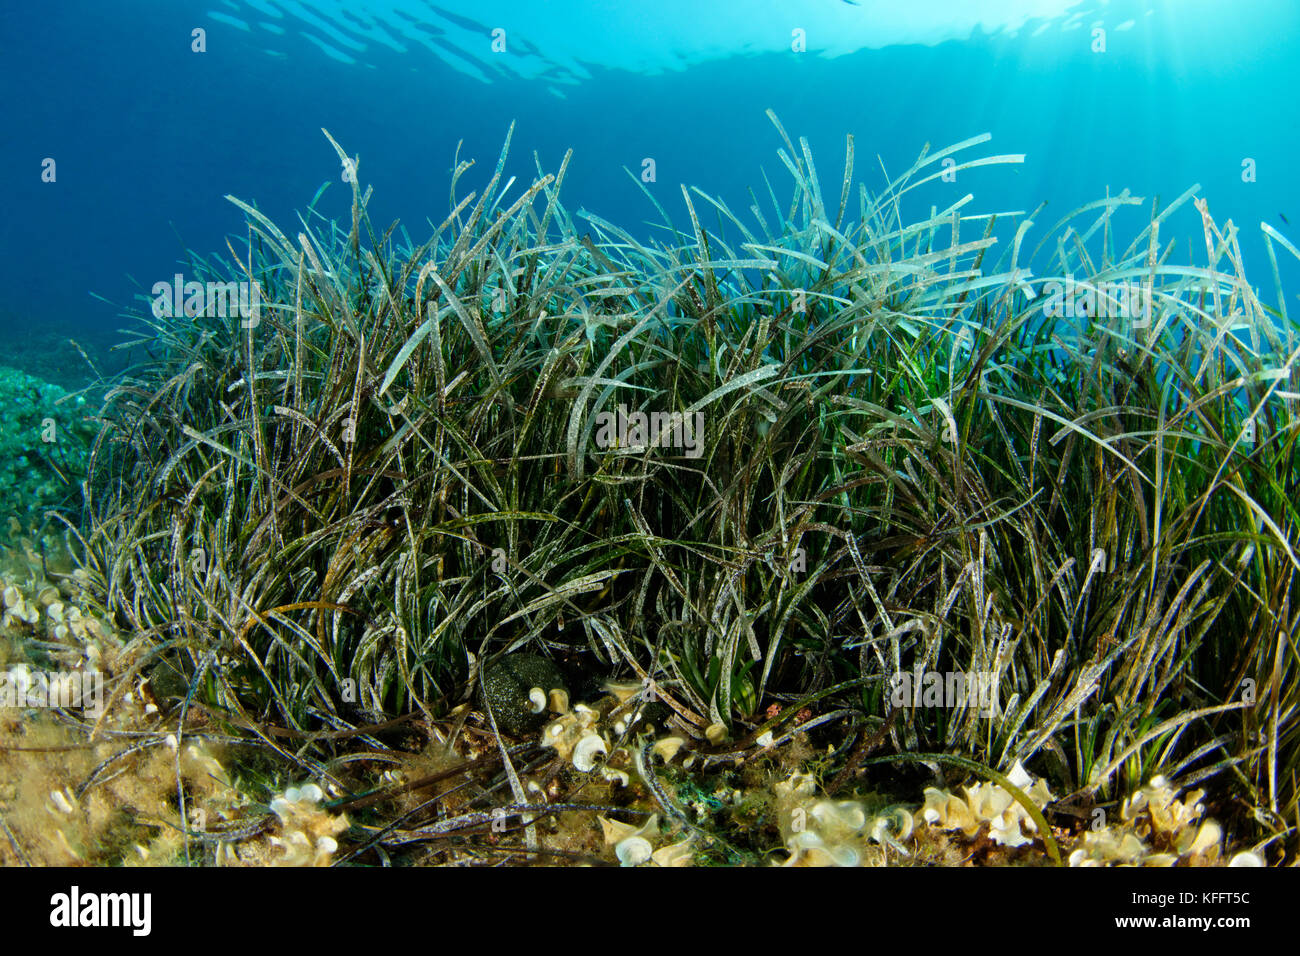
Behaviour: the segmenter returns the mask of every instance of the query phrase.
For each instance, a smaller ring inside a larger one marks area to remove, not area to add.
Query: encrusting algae
[[[925,802],[918,816],[928,825],[943,830],[960,829],[967,837],[972,837],[987,823],[990,840],[1001,846],[1016,847],[1028,844],[1037,830],[1037,825],[1025,808],[1011,793],[995,783],[985,782],[964,788],[965,800],[943,791],[928,787],[924,792]],[[1024,791],[1040,812],[1053,798],[1044,780],[1033,781],[1017,760],[1008,775],[1008,780],[1016,787]]]
[[[271,808],[280,820],[281,834],[269,837],[270,844],[283,850],[284,855],[276,864],[283,866],[328,866],[338,847],[336,837],[348,829],[349,825],[346,815],[334,815],[320,808],[324,793],[316,784],[310,783],[300,788],[292,787],[271,801]]]
[[[689,836],[679,841],[654,848],[660,837],[659,814],[651,814],[640,827],[608,819],[604,816],[598,817],[602,828],[606,845],[612,847],[620,865],[625,867],[649,864],[658,867],[682,867],[692,865],[691,840]]]
[[[1176,792],[1163,776],[1156,776],[1135,794],[1122,802],[1119,826],[1090,830],[1084,833],[1081,846],[1069,855],[1069,866],[1092,867],[1113,865],[1157,867],[1181,865],[1213,865],[1220,858],[1223,830],[1215,820],[1201,820],[1203,790],[1190,791],[1182,800],[1176,799]],[[1227,866],[1264,866],[1262,858],[1249,850],[1235,855]]]

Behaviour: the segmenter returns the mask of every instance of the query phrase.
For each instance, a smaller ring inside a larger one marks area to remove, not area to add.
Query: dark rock
[[[539,713],[533,713],[529,693],[532,688],[541,688],[545,694],[556,688],[568,689],[557,666],[547,658],[527,653],[514,653],[506,656],[485,668],[480,685],[480,696],[485,705],[490,704],[499,729],[503,734],[520,735],[539,731],[548,718],[549,712],[545,708]]]

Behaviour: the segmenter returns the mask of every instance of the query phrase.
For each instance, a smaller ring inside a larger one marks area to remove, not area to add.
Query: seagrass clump
[[[1243,274],[1234,226],[1219,227],[1199,199],[1196,244],[1176,259],[1170,217],[1195,199],[1196,186],[1134,227],[1126,217],[1143,203],[1124,192],[1073,212],[1045,232],[1019,214],[973,214],[969,195],[915,221],[904,217],[913,193],[952,170],[1022,161],[1020,156],[967,156],[987,135],[929,154],[874,195],[855,181],[851,138],[838,190],[824,192],[809,150],[776,124],[793,191],[782,203],[770,181],[743,219],[717,198],[682,188],[686,224],[678,229],[653,191],[661,237],[651,241],[559,201],[570,157],[525,185],[507,172],[509,139],[482,189],[459,195],[470,162],[455,162],[447,215],[419,247],[394,226],[377,232],[358,181],[342,226],[322,215],[321,194],[287,232],[241,200],[249,234],[231,258],[193,256],[194,281],[257,283],[262,304],[258,317],[141,317],[149,359],[125,372],[105,402],[88,485],[87,565],[117,618],[184,662],[193,696],[215,710],[306,732],[419,710],[434,716],[469,700],[482,663],[525,647],[595,675],[653,679],[688,737],[720,725],[738,749],[793,731],[797,712],[815,709],[803,729],[836,734],[843,760],[860,744],[958,753],[996,768],[1043,759],[1061,791],[1109,792],[1162,769],[1182,787],[1227,771],[1266,820],[1295,813],[1297,617],[1296,320],[1262,302]],[[986,674],[995,704],[897,697],[905,674]],[[1296,249],[1271,230],[1268,248]]]

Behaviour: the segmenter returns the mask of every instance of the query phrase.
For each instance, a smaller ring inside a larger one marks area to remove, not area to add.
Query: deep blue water
[[[1030,211],[1046,198],[1030,244],[1074,207],[1124,189],[1168,202],[1197,182],[1216,220],[1237,223],[1249,276],[1269,303],[1276,296],[1258,225],[1263,220],[1300,245],[1297,180],[1300,5],[1293,0],[909,0],[651,0],[643,1],[339,0],[54,0],[0,11],[0,170],[6,198],[0,229],[0,333],[56,321],[94,329],[116,324],[117,306],[176,272],[184,249],[224,252],[227,235],[242,234],[242,215],[223,195],[254,202],[287,230],[324,181],[335,181],[320,208],[340,216],[351,198],[322,126],[360,160],[360,179],[375,188],[371,217],[381,226],[400,218],[418,242],[445,215],[454,149],[479,161],[460,191],[485,183],[511,120],[517,122],[508,173],[530,181],[535,150],[547,171],[555,171],[567,147],[576,150],[562,194],[571,210],[584,208],[642,235],[657,215],[624,171],[654,157],[658,181],[649,185],[680,227],[687,222],[679,184],[692,184],[747,211],[750,185],[765,198],[761,167],[787,203],[790,179],[775,155],[781,141],[763,111],[774,108],[792,137],[808,136],[826,195],[838,197],[846,133],[855,136],[858,176],[873,190],[909,166],[927,141],[935,150],[984,131],[994,135],[977,153],[1025,153],[1024,165],[973,170],[924,188],[916,213],[976,194],[966,212]],[[1174,260],[1205,262],[1199,217],[1188,205],[1160,234],[1180,241]],[[1114,221],[1120,249],[1147,223],[1147,212],[1130,209]],[[1279,249],[1289,305],[1298,308],[1300,265]],[[193,29],[206,30],[206,52],[191,51]],[[807,51],[790,49],[795,28],[805,30]],[[56,182],[41,181],[45,159],[55,160]],[[505,52],[491,50],[495,28],[505,30]],[[1256,182],[1242,181],[1245,160],[1255,163]],[[1098,29],[1104,30],[1105,52],[1094,52]]]

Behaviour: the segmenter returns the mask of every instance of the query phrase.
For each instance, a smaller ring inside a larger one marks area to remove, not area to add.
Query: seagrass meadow
[[[877,192],[856,181],[854,141],[828,163],[772,117],[779,165],[743,211],[689,188],[676,222],[652,192],[653,242],[561,201],[570,157],[526,183],[504,177],[511,134],[489,176],[456,155],[446,215],[417,246],[403,226],[372,223],[364,175],[353,176],[350,217],[326,219],[318,196],[291,227],[237,197],[247,235],[225,255],[192,255],[187,280],[256,285],[261,305],[253,313],[160,315],[142,295],[127,370],[98,384],[99,407],[75,505],[13,530],[5,582],[7,668],[74,659],[105,674],[103,714],[67,707],[29,712],[7,728],[52,751],[0,754],[26,780],[4,810],[6,860],[115,863],[489,864],[1278,865],[1296,860],[1298,736],[1297,324],[1278,280],[1277,260],[1300,252],[1271,227],[1264,238],[1275,267],[1262,292],[1243,275],[1236,225],[1216,223],[1197,186],[1163,206],[1121,192],[1050,221],[975,211],[973,198],[932,209],[925,187],[949,172],[1021,161],[985,152],[986,135],[931,152]],[[1199,209],[1203,234],[1176,242],[1162,226],[1182,206]],[[987,693],[952,695],[955,674]],[[610,439],[600,415],[631,423]]]

